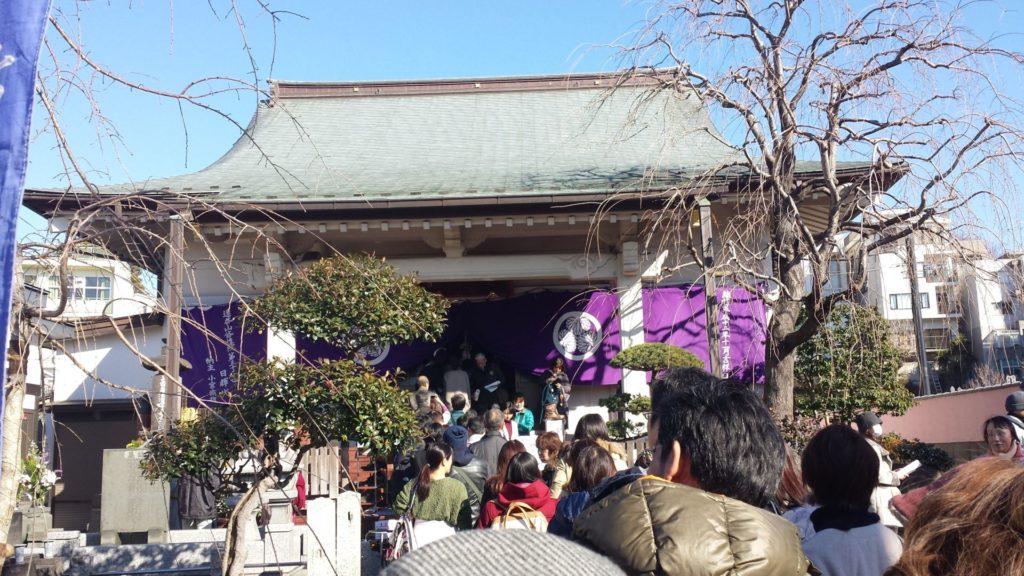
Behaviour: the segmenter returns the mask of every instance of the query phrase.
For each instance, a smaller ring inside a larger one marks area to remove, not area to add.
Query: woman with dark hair
[[[1015,428],[1010,420],[1004,416],[996,416],[986,420],[983,426],[983,435],[989,455],[1018,463],[1024,462],[1020,439],[1017,437]]]
[[[981,458],[958,467],[956,474],[944,485],[926,496],[907,526],[904,552],[898,563],[886,572],[886,576],[975,576],[1024,574],[1024,548],[1021,544],[1021,535],[1024,531],[1024,467],[999,458]]]
[[[457,529],[471,528],[471,510],[469,496],[465,487],[459,480],[447,477],[453,462],[453,449],[441,440],[429,444],[425,452],[426,462],[417,478],[409,482],[395,500],[393,507],[395,511],[401,514],[409,513],[414,521],[418,546],[451,534]]]
[[[772,503],[773,510],[779,514],[799,507],[807,502],[807,490],[803,480],[799,463],[796,459],[791,448],[787,444],[786,449],[786,460],[778,490]]]
[[[863,437],[848,426],[832,425],[818,431],[805,448],[802,459],[802,473],[804,481],[810,489],[812,505],[798,508],[786,513],[785,517],[795,524],[800,532],[803,550],[814,566],[826,576],[878,576],[898,560],[902,551],[902,545],[896,533],[882,524],[878,514],[870,512],[872,494],[878,479],[879,460],[873,448]]]
[[[628,469],[624,451],[620,444],[612,441],[609,435],[605,421],[600,414],[587,414],[580,418],[576,425],[573,441],[591,440],[609,452],[615,462],[616,471]]]
[[[507,513],[518,519],[528,518],[534,527],[539,521],[545,531],[555,512],[557,501],[551,497],[549,489],[542,480],[536,459],[530,454],[524,451],[514,455],[508,463],[505,479],[497,498],[488,502],[482,510],[478,524],[479,528],[499,527],[499,523]]]
[[[486,503],[496,498],[500,493],[506,478],[509,461],[516,455],[520,453],[526,452],[525,446],[518,440],[512,440],[504,444],[500,450],[498,455],[496,473],[486,480],[483,492],[482,501]]]
[[[586,506],[590,499],[590,491],[607,478],[615,474],[615,466],[612,456],[604,449],[591,440],[582,440],[573,444],[568,458],[573,470],[573,475],[566,488],[569,494],[558,502],[555,516],[548,528],[547,532],[568,538],[571,537],[573,522]]]

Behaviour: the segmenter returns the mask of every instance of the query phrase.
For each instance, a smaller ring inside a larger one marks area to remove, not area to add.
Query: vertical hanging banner
[[[189,362],[190,368],[181,372],[182,384],[202,399],[213,400],[221,394],[233,389],[237,380],[238,371],[243,360],[261,361],[267,358],[267,334],[255,332],[259,325],[251,318],[245,319],[241,304],[233,304],[183,309],[181,333],[182,345],[182,358]]]
[[[6,383],[7,351],[9,345],[14,264],[16,253],[16,231],[27,163],[27,151],[37,62],[49,8],[50,0],[1,0],[0,5],[0,339],[2,343],[3,359],[0,363],[0,382]],[[3,409],[3,395],[0,395],[0,414]]]

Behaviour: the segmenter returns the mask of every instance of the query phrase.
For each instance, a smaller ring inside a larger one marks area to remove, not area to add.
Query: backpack
[[[546,533],[548,528],[548,522],[543,513],[522,502],[512,502],[500,517],[494,519],[491,524],[490,528],[499,530],[512,529],[525,529],[537,532]]]

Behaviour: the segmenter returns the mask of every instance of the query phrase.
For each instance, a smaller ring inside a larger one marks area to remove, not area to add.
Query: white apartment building
[[[144,286],[141,273],[134,270],[129,264],[112,258],[97,250],[93,253],[77,254],[69,259],[68,268],[71,289],[66,307],[61,319],[98,317],[102,316],[123,317],[153,311],[153,299]],[[47,307],[52,310],[58,306],[60,300],[58,263],[53,259],[25,261],[22,265],[25,283],[48,291]]]
[[[1024,288],[1024,253],[1011,253],[999,258],[984,258],[964,267],[964,285],[963,304],[966,317],[970,320],[969,325],[972,353],[979,363],[1001,376],[1024,381]]]

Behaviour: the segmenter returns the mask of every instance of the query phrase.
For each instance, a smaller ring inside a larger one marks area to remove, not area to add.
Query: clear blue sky
[[[420,1],[272,0],[273,7],[293,11],[304,17],[282,14],[278,27],[276,57],[271,71],[272,37],[269,17],[258,9],[255,0],[238,0],[262,81],[268,77],[296,80],[375,80],[607,71],[618,68],[617,51],[607,45],[641,26],[652,0],[612,0]],[[154,0],[110,3],[54,0],[55,9],[69,16],[93,60],[134,80],[169,91],[179,91],[187,82],[207,76],[251,77],[249,62],[228,0],[210,0],[219,13],[214,14],[205,0]],[[120,132],[113,140],[97,121],[83,98],[74,96],[58,102],[72,147],[90,171],[92,180],[100,184],[171,175],[202,168],[224,153],[239,135],[236,127],[210,113],[187,108],[184,113],[188,131],[188,148],[177,104],[105,83],[95,83],[100,110]],[[51,133],[38,133],[43,119],[38,105],[27,184],[38,187],[67,185]],[[1018,33],[1024,28],[1019,14],[988,6],[967,24],[980,27],[983,35],[998,31]],[[246,125],[256,104],[253,94],[218,98],[215,104]],[[41,218],[28,216],[23,220],[22,233],[41,225]],[[51,30],[51,45],[60,48],[62,43]],[[44,73],[49,57],[43,52]]]

